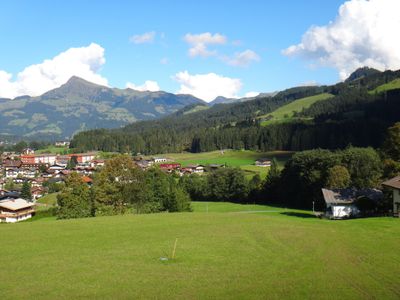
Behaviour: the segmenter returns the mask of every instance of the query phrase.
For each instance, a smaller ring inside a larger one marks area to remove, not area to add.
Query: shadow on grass
[[[316,216],[310,213],[294,212],[281,212],[280,214],[294,217],[303,218],[317,218]]]

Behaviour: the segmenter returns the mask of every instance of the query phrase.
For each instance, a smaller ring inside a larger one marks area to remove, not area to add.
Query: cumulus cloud
[[[225,36],[218,33],[214,34],[207,32],[206,33],[196,34],[191,34],[189,33],[184,36],[184,40],[191,46],[188,53],[190,57],[203,56],[201,57],[215,56],[218,52],[215,50],[209,50],[207,45],[221,45],[226,44],[227,40]]]
[[[157,82],[156,81],[146,80],[144,84],[140,85],[136,85],[130,82],[129,81],[126,85],[127,88],[130,88],[139,91],[149,91],[153,92],[161,90]]]
[[[214,73],[202,74],[198,74],[192,75],[187,72],[189,71],[178,72],[173,78],[180,83],[180,90],[176,93],[183,94],[190,94],[194,96],[209,102],[213,100],[219,96],[223,96],[229,98],[237,98],[237,95],[243,85],[240,79],[225,77]]]
[[[150,31],[152,32],[146,32],[142,34],[136,35],[134,35],[130,37],[130,41],[135,44],[153,43],[151,42],[153,42],[156,35],[156,32],[154,31]]]
[[[345,79],[355,69],[359,67],[366,66],[372,67],[380,70],[400,68],[400,36],[397,31],[400,27],[400,1],[396,0],[352,0],[346,2],[340,6],[339,13],[334,21],[325,26],[313,26],[303,35],[301,43],[289,47],[282,52],[289,56],[302,56],[317,62],[317,64],[325,66],[332,66],[338,69],[341,79]]]
[[[235,66],[245,67],[251,64],[252,62],[256,62],[260,60],[260,58],[258,54],[253,51],[249,49],[246,50],[241,52],[239,52],[235,53],[232,57],[221,57],[222,60],[225,61],[228,65]]]
[[[26,67],[23,71],[19,72],[14,81],[12,74],[6,72],[0,69],[0,97],[13,98],[22,95],[28,95],[35,96],[40,95],[49,90],[58,87],[63,84],[74,75],[95,83],[103,85],[108,85],[108,81],[98,73],[105,62],[104,49],[99,44],[91,43],[88,47],[71,48],[59,54],[53,58],[44,60],[42,63],[33,65]]]

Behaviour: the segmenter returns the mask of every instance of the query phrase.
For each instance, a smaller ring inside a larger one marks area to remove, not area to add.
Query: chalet
[[[30,148],[26,148],[22,150],[22,154],[29,155],[33,154],[36,152],[32,149]]]
[[[33,216],[35,212],[34,208],[34,204],[18,197],[17,199],[6,199],[0,201],[0,222],[14,223],[28,219]]]
[[[69,147],[70,143],[69,141],[56,141],[55,144],[56,147]]]
[[[45,194],[45,192],[44,188],[40,187],[36,187],[31,189],[32,198],[35,200],[36,200],[41,197]]]
[[[90,165],[90,167],[96,168],[100,168],[104,166],[105,162],[105,160],[100,159],[96,159],[92,161],[91,161],[89,165]]]
[[[264,158],[262,159],[260,159],[256,160],[255,165],[261,167],[270,167],[272,163],[271,164],[271,160]]]
[[[360,210],[356,203],[358,199],[365,197],[375,202],[380,201],[383,197],[382,191],[375,189],[368,189],[358,190],[349,188],[345,189],[324,189],[323,187],[322,192],[326,205],[326,209],[325,216],[331,219],[345,219],[354,217],[358,217],[362,214]]]
[[[83,176],[82,179],[82,181],[88,185],[92,185],[93,181],[90,177],[86,176]]]
[[[23,165],[22,164],[21,160],[16,160],[8,159],[8,158],[4,160],[3,161],[2,165],[4,170],[6,170],[10,168],[12,169],[17,168],[19,168]]]
[[[170,163],[168,164],[161,164],[159,165],[160,169],[168,172],[171,172],[175,170],[179,170],[181,168],[181,164],[177,163]]]
[[[160,163],[167,162],[168,160],[167,158],[161,157],[155,157],[152,159],[154,162],[155,163]]]
[[[204,173],[205,167],[203,165],[197,164],[195,165],[190,165],[186,166],[185,170],[190,170],[192,174],[193,173]]]
[[[49,170],[53,170],[55,173],[56,174],[65,169],[65,166],[57,164],[55,164],[51,165],[48,169]]]
[[[151,167],[154,163],[153,161],[147,160],[142,160],[138,161],[135,161],[135,164],[140,168],[143,170],[145,170]]]
[[[382,187],[383,186],[392,190],[393,198],[393,216],[400,217],[400,176],[397,176],[382,183]]]

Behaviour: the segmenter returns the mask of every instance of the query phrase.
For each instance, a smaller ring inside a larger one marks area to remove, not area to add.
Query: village
[[[74,153],[70,154],[36,153],[34,149],[26,148],[21,153],[11,152],[5,152],[1,154],[0,177],[0,222],[12,223],[25,220],[31,218],[34,214],[36,206],[43,205],[36,201],[45,195],[59,191],[61,187],[69,175],[73,172],[80,174],[83,182],[90,186],[93,184],[93,175],[104,166],[106,159],[102,158],[99,152]],[[183,166],[172,159],[164,157],[157,157],[145,158],[140,155],[131,157],[137,167],[143,170],[147,170],[154,166],[158,166],[160,170],[168,174],[173,174],[180,176],[195,174],[201,175],[227,166],[223,164],[210,164],[206,165],[198,164],[191,164]],[[267,159],[258,159],[254,164],[259,167],[271,167],[271,160]],[[25,199],[20,195],[24,185],[28,186],[30,190],[30,199]],[[56,142],[55,147],[69,147],[69,142]]]

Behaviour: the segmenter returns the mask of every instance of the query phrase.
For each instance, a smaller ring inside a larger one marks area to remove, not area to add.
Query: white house
[[[396,176],[398,177],[395,177],[382,183],[383,186],[388,188],[392,190],[393,194],[393,216],[400,217],[400,176]]]
[[[168,160],[167,158],[161,157],[154,157],[153,159],[154,163],[160,163],[167,162]]]
[[[13,223],[25,220],[31,218],[35,212],[34,207],[34,203],[29,202],[21,198],[14,199],[8,198],[10,199],[0,200],[0,222]]]
[[[362,213],[357,206],[357,200],[364,198],[368,198],[376,203],[384,197],[382,191],[375,189],[366,189],[360,190],[348,188],[346,189],[327,189],[323,188],[322,191],[323,195],[326,205],[326,211],[325,216],[331,219],[343,219],[362,216]]]
[[[255,165],[261,167],[270,167],[272,164],[271,160],[264,158],[265,159],[260,159],[256,160]]]

